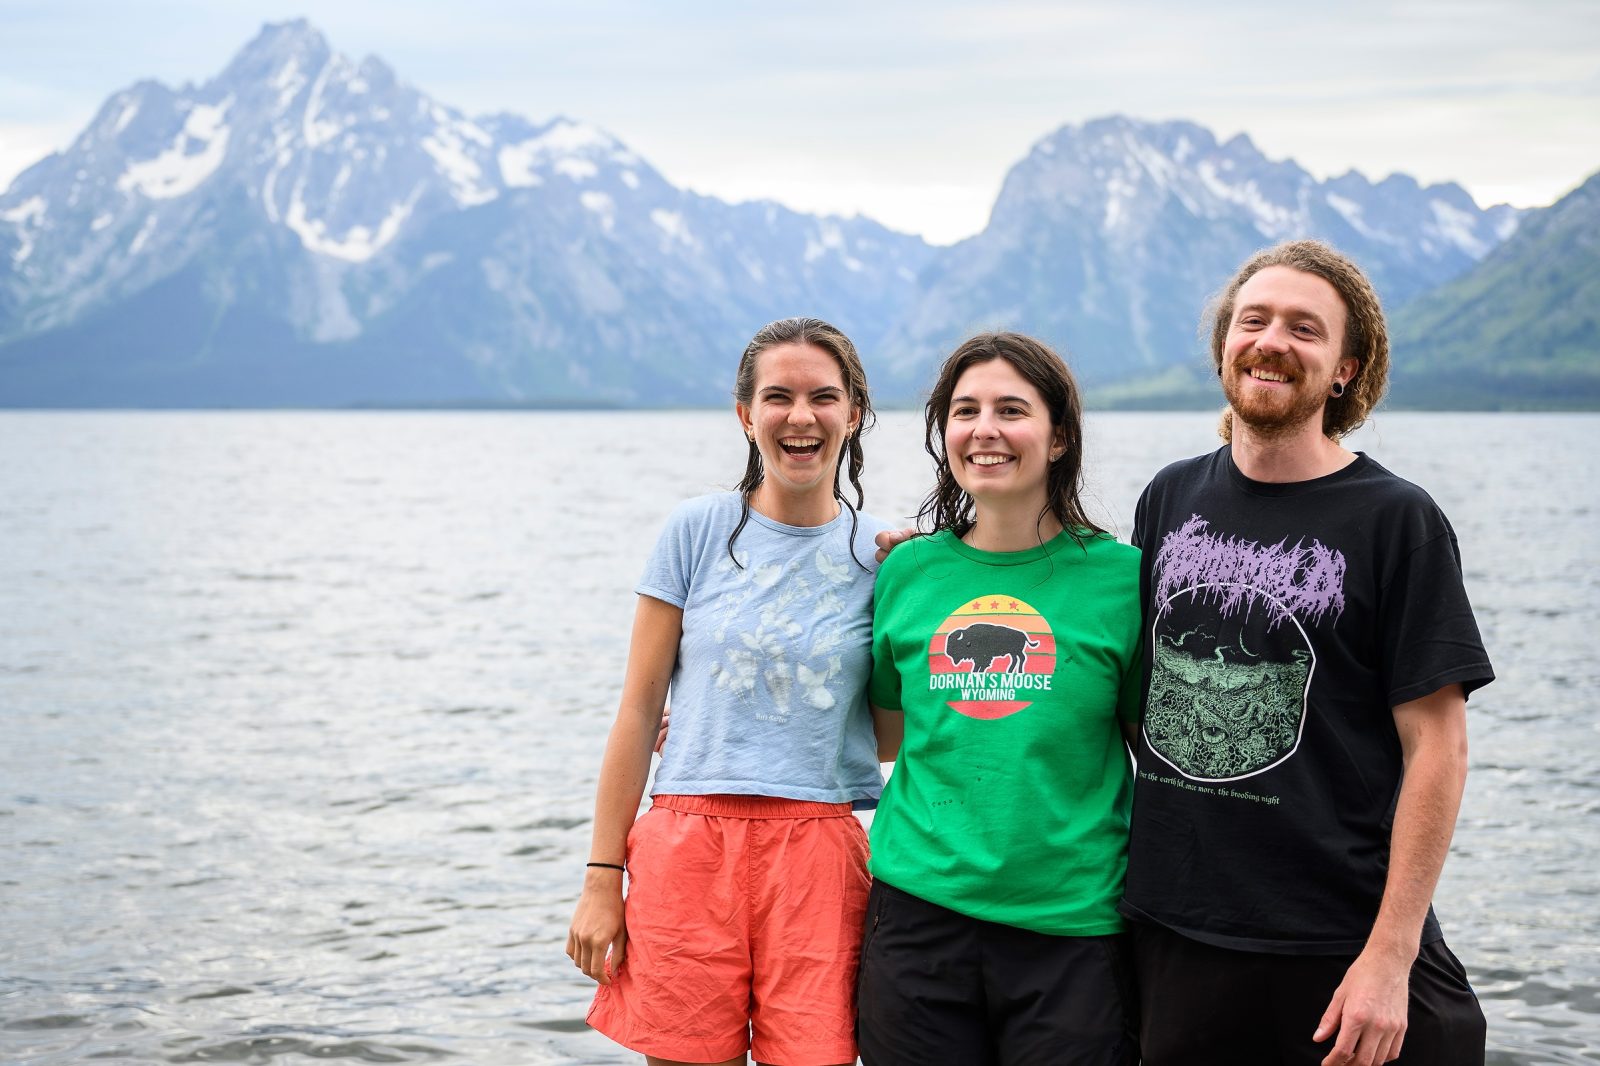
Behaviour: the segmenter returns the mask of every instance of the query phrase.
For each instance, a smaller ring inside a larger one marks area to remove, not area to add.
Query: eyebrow
[[[791,395],[795,390],[781,384],[769,384],[761,387],[759,392],[763,394],[770,393],[781,393],[785,395]],[[826,385],[810,390],[810,395],[818,395],[830,393],[844,394],[844,390],[841,386]]]
[[[1325,333],[1330,332],[1328,324],[1321,316],[1308,309],[1290,306],[1287,310],[1291,314],[1312,321]],[[1235,313],[1235,320],[1247,312],[1252,311],[1270,312],[1274,309],[1270,305],[1259,303],[1253,303],[1239,307]]]
[[[1032,402],[1023,397],[1008,395],[997,397],[997,402],[1008,403],[1017,403],[1029,406],[1032,406]],[[979,402],[975,396],[953,396],[950,402],[953,404],[959,402],[974,403]]]

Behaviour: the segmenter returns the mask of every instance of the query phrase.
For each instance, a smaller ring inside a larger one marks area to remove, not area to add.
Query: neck
[[[751,508],[762,515],[782,524],[803,527],[824,525],[838,516],[841,510],[840,502],[832,496],[832,485],[799,493],[789,492],[765,480],[750,496]]]
[[[975,501],[975,523],[962,537],[963,542],[979,550],[993,552],[1011,552],[1032,549],[1062,533],[1063,526],[1050,511],[1044,510],[1041,517],[1042,501],[1030,501],[1024,504],[1002,503],[986,504],[982,501]]]
[[[1235,415],[1231,442],[1233,462],[1243,475],[1253,480],[1268,483],[1291,483],[1311,480],[1336,472],[1355,460],[1355,455],[1322,433],[1319,422],[1309,421],[1297,428],[1283,432],[1264,433],[1245,424]]]

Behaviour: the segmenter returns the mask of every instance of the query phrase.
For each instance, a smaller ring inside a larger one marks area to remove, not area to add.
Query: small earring
[[[1216,367],[1216,373],[1219,378],[1223,375],[1223,369],[1220,363]]]
[[[1331,387],[1331,394],[1334,399],[1340,398],[1344,395],[1345,389],[1344,383],[1336,380]]]

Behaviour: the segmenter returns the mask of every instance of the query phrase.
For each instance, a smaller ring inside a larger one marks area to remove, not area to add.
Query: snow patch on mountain
[[[1344,218],[1347,223],[1357,232],[1370,239],[1392,241],[1392,236],[1368,224],[1365,218],[1362,206],[1355,201],[1334,193],[1328,193],[1325,198],[1327,203]]]
[[[286,111],[296,97],[306,84],[306,78],[300,67],[299,57],[291,55],[287,61],[273,76],[268,83],[269,87],[277,91],[278,94],[274,109],[279,112]]]
[[[803,254],[805,262],[812,263],[824,257],[830,252],[842,252],[845,247],[843,236],[837,225],[830,222],[823,222],[817,228],[814,234],[808,235]]]
[[[145,220],[129,245],[127,254],[130,258],[136,256],[141,252],[151,235],[155,230],[159,220],[157,215],[151,214]]]
[[[536,165],[541,156],[541,150],[535,140],[519,144],[505,146],[499,150],[497,158],[502,180],[509,188],[532,187],[543,184],[543,179],[536,171]]]
[[[485,132],[468,122],[446,122],[439,124],[431,134],[422,139],[422,147],[433,160],[450,183],[452,197],[461,207],[471,207],[494,200],[500,194],[496,188],[483,182],[483,171],[469,153],[468,141],[483,145],[491,144],[492,140]]]
[[[306,206],[297,191],[290,203],[285,223],[297,236],[308,251],[353,263],[365,262],[393,240],[414,208],[416,198],[392,205],[375,232],[365,225],[353,225],[337,238],[330,236],[328,226],[322,221],[308,218]]]
[[[113,132],[119,134],[124,131],[137,115],[140,109],[138,101],[130,100],[125,103],[123,108],[113,125]]]
[[[340,63],[336,57],[319,71],[310,91],[302,119],[302,135],[306,146],[315,149],[333,140],[345,127],[336,117],[323,117],[321,113],[323,95],[331,74]]]
[[[611,154],[621,147],[614,139],[593,125],[567,120],[558,120],[536,140],[546,152],[553,155],[572,155],[582,153]]]
[[[586,191],[580,195],[580,201],[585,209],[597,215],[604,230],[609,233],[614,230],[616,218],[616,204],[612,197],[605,193],[594,191]]]
[[[1476,217],[1469,212],[1438,199],[1432,199],[1429,204],[1438,230],[1444,237],[1475,259],[1481,259],[1492,248],[1491,244],[1478,236],[1474,228]]]
[[[1269,239],[1279,239],[1294,229],[1297,221],[1293,211],[1273,201],[1263,193],[1256,179],[1252,177],[1237,183],[1228,181],[1223,175],[1224,171],[1236,169],[1230,159],[1218,165],[1210,161],[1202,162],[1195,171],[1209,192],[1219,199],[1245,208],[1253,216],[1256,229]]]
[[[592,162],[586,159],[567,158],[556,161],[552,167],[555,171],[577,182],[585,181],[594,177],[598,174],[598,167]]]
[[[34,247],[34,242],[32,230],[41,224],[47,211],[47,204],[41,196],[33,196],[18,206],[7,210],[0,210],[0,221],[10,222],[18,226],[20,244],[12,255],[13,265],[20,265],[30,257]]]
[[[117,187],[124,191],[136,191],[150,199],[170,199],[190,193],[216,172],[225,158],[230,132],[224,120],[235,99],[231,95],[218,105],[193,104],[183,127],[171,144],[155,158],[131,164],[117,181]]]
[[[603,166],[637,167],[641,161],[612,137],[592,125],[558,118],[535,136],[501,147],[498,156],[502,179],[510,187],[527,187],[543,183],[542,170],[561,175],[579,184],[599,177]],[[630,171],[624,170],[617,179],[631,190],[639,188],[639,178]]]
[[[665,235],[664,247],[674,242],[689,248],[698,248],[700,245],[691,230],[681,211],[669,210],[662,208],[651,209],[649,216],[652,222]]]

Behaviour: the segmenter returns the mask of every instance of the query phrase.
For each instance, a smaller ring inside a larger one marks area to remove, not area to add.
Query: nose
[[[815,420],[814,412],[810,409],[810,404],[803,399],[797,399],[790,408],[787,420],[794,425],[803,426],[812,424]]]
[[[986,408],[980,411],[973,428],[973,435],[979,438],[990,439],[998,436],[998,422],[993,411]]]
[[[1255,347],[1259,350],[1280,353],[1287,351],[1290,337],[1285,326],[1281,323],[1274,320],[1259,334],[1255,342]]]

